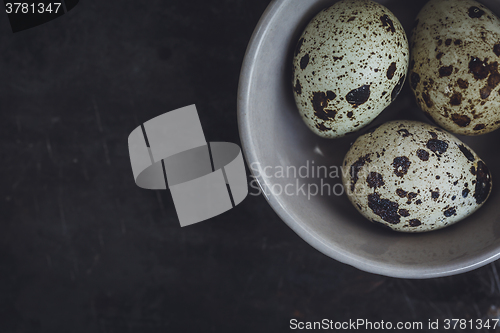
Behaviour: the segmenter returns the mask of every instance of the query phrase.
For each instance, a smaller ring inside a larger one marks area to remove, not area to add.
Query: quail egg
[[[352,146],[345,157],[343,164],[343,181],[349,199],[362,215],[373,222],[401,232],[424,232],[439,229],[456,223],[474,212],[488,199],[492,186],[491,175],[486,165],[471,148],[452,135],[435,126],[415,121],[400,120],[386,123],[380,126],[373,131],[359,137]]]
[[[450,132],[466,135],[477,135],[490,132],[500,127],[500,76],[498,65],[500,58],[500,19],[486,7],[476,1],[468,0],[431,0],[425,5],[416,18],[411,39],[410,84],[419,105],[429,118]]]
[[[337,138],[360,129],[368,124],[383,111],[398,95],[405,81],[409,59],[409,46],[405,32],[399,21],[386,7],[369,0],[342,0],[323,10],[313,18],[306,27],[296,45],[293,62],[293,92],[298,109],[308,127],[317,134],[326,138]]]

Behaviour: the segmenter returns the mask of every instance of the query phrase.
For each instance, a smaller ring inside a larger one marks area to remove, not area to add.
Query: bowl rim
[[[263,190],[263,195],[276,214],[300,237],[318,251],[335,260],[367,272],[397,278],[424,279],[448,276],[463,273],[479,268],[500,258],[500,250],[487,250],[470,258],[464,263],[458,263],[435,266],[430,266],[423,268],[414,268],[406,266],[401,266],[395,263],[374,263],[361,256],[355,255],[339,248],[333,248],[319,238],[304,224],[294,219],[292,215],[282,207],[278,197],[271,195],[267,196]],[[251,37],[245,53],[240,73],[237,97],[237,119],[241,145],[246,162],[248,166],[259,161],[256,153],[254,139],[251,132],[251,124],[247,115],[251,111],[249,105],[252,86],[253,73],[255,69],[257,56],[262,48],[262,41],[270,27],[276,14],[280,12],[285,4],[293,0],[273,0],[265,10],[257,24]],[[262,190],[266,183],[260,174],[255,174],[253,169],[249,167],[251,174]]]

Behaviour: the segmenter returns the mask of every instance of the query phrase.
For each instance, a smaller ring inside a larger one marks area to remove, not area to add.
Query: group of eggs
[[[430,0],[422,9],[415,20],[410,43],[398,19],[384,6],[370,0],[342,0],[323,10],[310,21],[301,36],[294,51],[293,72],[293,92],[298,109],[308,127],[323,138],[338,138],[367,126],[388,106],[396,99],[407,77],[420,109],[438,126],[415,121],[401,120],[388,122],[359,137],[351,147],[342,165],[350,171],[344,173],[343,180],[349,199],[361,214],[373,222],[401,232],[423,232],[439,229],[457,222],[476,211],[488,199],[492,186],[491,175],[486,165],[473,150],[449,132],[465,135],[478,135],[487,133],[500,128],[500,76],[498,65],[500,58],[500,19],[486,7],[474,0]]]

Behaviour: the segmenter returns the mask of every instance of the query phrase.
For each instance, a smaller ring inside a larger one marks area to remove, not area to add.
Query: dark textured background
[[[84,0],[68,14],[44,25],[15,34],[11,32],[6,15],[0,15],[0,161],[0,332],[287,332],[291,318],[308,321],[326,318],[339,321],[359,318],[390,321],[424,321],[451,318],[499,318],[500,283],[497,263],[458,276],[428,280],[408,280],[389,278],[363,272],[330,259],[306,244],[281,221],[262,197],[250,196],[236,208],[209,221],[180,229],[170,193],[144,190],[135,186],[128,157],[127,136],[137,125],[162,113],[191,104],[197,105],[207,140],[239,143],[236,114],[237,84],[245,50],[255,25],[268,4],[268,0],[209,1],[197,0],[104,1]]]

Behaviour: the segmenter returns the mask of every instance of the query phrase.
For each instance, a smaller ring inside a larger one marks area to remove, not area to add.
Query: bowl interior
[[[314,247],[332,258],[370,272],[396,277],[421,278],[449,275],[471,270],[498,258],[500,250],[500,212],[496,208],[500,203],[500,198],[495,180],[500,178],[500,159],[492,142],[500,142],[500,131],[477,137],[457,136],[473,148],[491,169],[494,185],[490,198],[481,209],[461,222],[441,230],[419,234],[406,234],[384,229],[371,223],[359,214],[343,192],[341,183],[342,161],[350,146],[365,129],[341,139],[328,140],[320,138],[307,128],[297,110],[292,93],[291,66],[294,46],[308,22],[318,11],[336,2],[331,0],[288,1],[276,0],[268,7],[255,31],[246,54],[240,80],[238,110],[240,133],[244,152],[253,176],[260,185],[258,190],[255,181],[251,183],[250,195],[255,195],[262,191],[273,208],[290,227]],[[407,81],[400,95],[369,127],[394,119],[410,119],[429,122],[415,104],[411,90]],[[396,15],[409,35],[413,21],[425,1],[404,2],[398,0],[380,1]],[[496,13],[500,14],[500,2],[492,0],[480,1]]]

